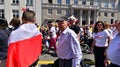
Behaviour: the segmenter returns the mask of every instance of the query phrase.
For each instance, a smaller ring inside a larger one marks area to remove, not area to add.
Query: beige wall
[[[118,15],[117,11],[109,11],[106,9],[104,10],[106,11],[104,11],[100,9],[98,10],[101,14],[101,16],[98,16],[98,20],[111,22],[111,19],[117,20],[118,19],[119,16],[120,17],[119,15],[118,17]],[[58,15],[56,10],[57,10],[56,8],[55,11],[53,8],[53,14],[49,15],[47,11],[47,8],[42,10],[43,14],[42,12],[43,19],[42,17],[43,21],[46,19],[55,19],[61,16],[66,15],[66,13],[65,9],[63,9],[65,10],[61,9],[63,11],[61,13],[63,14],[59,15]],[[115,3],[116,4],[115,2],[117,2],[117,0],[101,0],[103,1],[99,0],[94,0],[94,6],[98,6],[98,2],[99,2],[101,3],[101,7],[105,8],[102,6],[104,6],[104,2],[107,2],[108,3],[108,7],[112,9],[111,7],[111,3]],[[86,1],[86,5],[90,5],[90,1],[88,0]],[[104,12],[107,12],[108,14],[108,16],[106,17],[104,16]],[[57,0],[53,0],[53,4],[57,4]],[[70,0],[71,2],[70,3],[71,5],[74,4],[74,0]],[[82,0],[79,0],[78,4],[79,2],[79,5],[82,5]],[[62,0],[62,4],[63,4],[67,3],[65,1],[67,0]],[[111,17],[111,13],[114,13],[114,17]],[[42,0],[45,1],[49,1],[47,0]],[[78,9],[81,10],[85,10],[83,9]],[[42,3],[46,3],[48,2],[44,2]],[[57,8],[59,9],[61,8],[59,8]],[[71,11],[70,9],[69,11]],[[87,18],[87,17],[86,16],[86,18]]]

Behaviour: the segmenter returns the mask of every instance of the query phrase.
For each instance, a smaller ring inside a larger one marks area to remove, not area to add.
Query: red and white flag
[[[29,67],[32,63],[36,61],[41,53],[42,47],[42,36],[38,29],[37,28],[34,24],[24,24],[22,25],[16,30],[11,33],[9,40],[9,45],[8,49],[7,62],[6,67]]]

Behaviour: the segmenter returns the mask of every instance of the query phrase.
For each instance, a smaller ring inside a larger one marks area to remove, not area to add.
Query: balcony
[[[42,8],[46,8],[59,9],[68,9],[69,7],[69,5],[59,4],[52,4],[46,3],[42,3]]]
[[[111,12],[118,12],[118,10],[114,8],[100,8],[100,11]]]
[[[49,8],[54,9],[71,9],[69,8],[74,9],[82,9],[93,10],[97,10],[111,12],[118,12],[118,10],[117,9],[109,8],[102,8],[97,6],[91,5],[83,5],[75,4],[71,5],[59,4],[52,4],[46,3],[42,3],[42,8],[44,8],[49,9],[47,8],[51,9]]]
[[[70,8],[81,9],[89,9],[94,10],[98,10],[101,9],[97,6],[89,5],[81,5],[75,4],[70,6],[72,7]]]

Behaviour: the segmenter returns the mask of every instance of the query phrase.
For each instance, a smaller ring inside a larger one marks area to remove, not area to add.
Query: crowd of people
[[[119,56],[120,48],[120,21],[118,20],[113,23],[115,24],[108,24],[108,22],[98,21],[94,23],[96,24],[90,25],[86,25],[80,26],[79,23],[78,19],[72,15],[71,17],[62,16],[54,21],[48,21],[48,23],[40,26],[35,22],[35,12],[31,10],[27,10],[23,12],[21,22],[19,18],[15,18],[15,17],[8,23],[6,19],[4,18],[0,18],[0,67],[34,67],[39,59],[39,57],[41,54],[42,50],[42,46],[44,45],[48,48],[47,52],[49,53],[53,46],[54,51],[57,55],[59,58],[59,63],[57,67],[80,67],[80,63],[82,59],[83,55],[82,54],[83,52],[81,47],[87,45],[90,49],[89,48],[89,53],[93,53],[94,54],[95,62],[95,67],[120,67],[120,54]],[[112,62],[108,65],[108,61]]]

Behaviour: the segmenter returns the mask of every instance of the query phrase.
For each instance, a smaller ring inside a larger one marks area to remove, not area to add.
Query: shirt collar
[[[66,34],[68,29],[70,28],[68,26],[62,33],[62,34]]]

